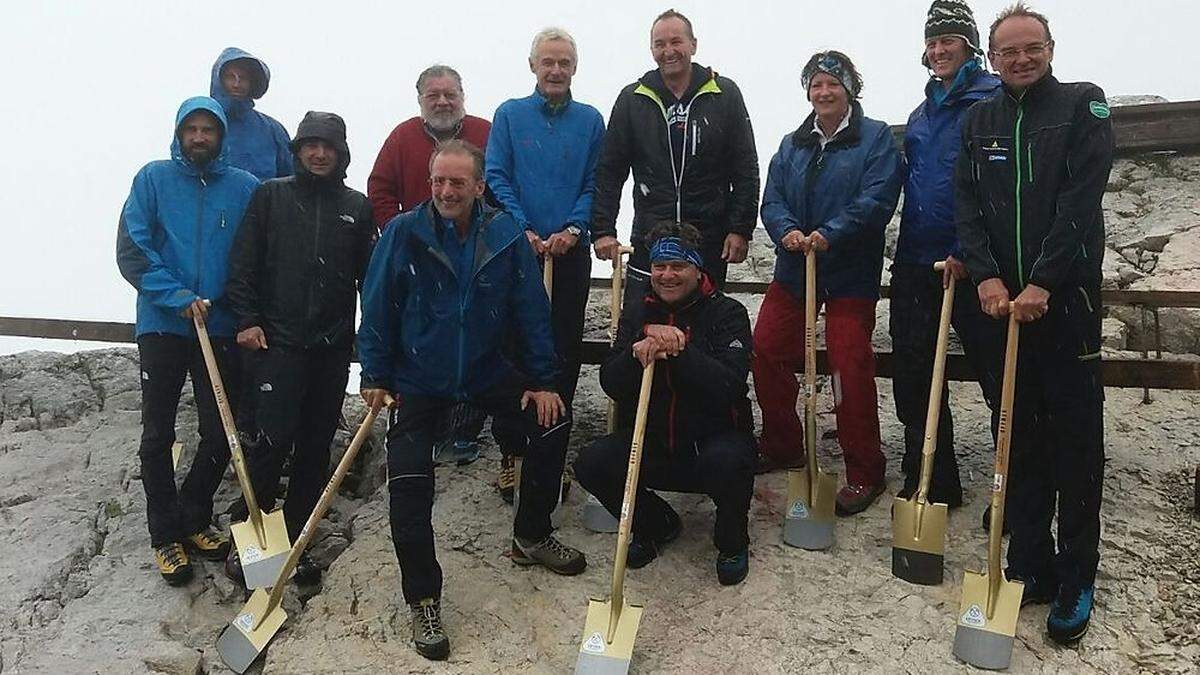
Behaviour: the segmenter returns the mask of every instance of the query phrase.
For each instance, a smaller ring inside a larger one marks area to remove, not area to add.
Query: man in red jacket
[[[435,144],[445,140],[460,138],[479,148],[487,147],[490,121],[464,114],[465,97],[460,74],[447,65],[432,65],[419,75],[416,85],[420,115],[402,122],[389,134],[379,153],[367,183],[367,194],[373,206],[375,221],[382,230],[390,220],[403,211],[407,211],[431,197],[429,181],[429,163]]]

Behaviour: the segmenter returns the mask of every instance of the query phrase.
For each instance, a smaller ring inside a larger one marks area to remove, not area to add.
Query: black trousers
[[[143,429],[138,452],[147,504],[147,518],[152,547],[175,543],[212,525],[213,497],[228,464],[230,452],[197,338],[165,334],[145,334],[137,338],[141,375]],[[200,442],[190,469],[181,486],[176,488],[171,448],[175,440],[175,425],[178,405],[185,379],[190,373],[198,416]],[[234,339],[213,337],[211,341],[217,364],[232,409],[236,411],[240,393],[240,359]]]
[[[454,400],[414,395],[402,395],[397,408],[392,410],[387,438],[387,458],[390,524],[393,542],[401,573],[402,589],[406,602],[413,603],[429,597],[441,597],[442,571],[436,557],[432,519],[434,480],[432,452],[438,417],[455,404]],[[521,427],[528,444],[520,479],[520,498],[513,526],[514,535],[524,540],[539,541],[551,534],[550,514],[556,505],[571,422],[569,416],[550,428],[541,427],[537,422],[534,405],[520,411],[521,387],[514,385],[497,388],[469,401],[477,409]]]
[[[577,244],[565,255],[555,258],[553,271],[551,320],[556,352],[559,358],[559,375],[556,382],[556,388],[568,409],[572,409],[582,362],[583,331],[586,307],[589,295],[592,260],[589,248]],[[495,418],[492,423],[493,435],[503,454],[522,456],[527,444],[518,418],[516,425],[503,418]]]
[[[1099,560],[1100,516],[1104,469],[1103,394],[1100,357],[1100,288],[1065,287],[1051,294],[1048,313],[1041,319],[1021,326],[1006,516],[1012,532],[1007,561],[1015,574],[1057,578],[1060,582],[1085,587],[1093,585]],[[1057,547],[1051,528],[1057,505]]]
[[[248,457],[251,480],[260,508],[267,512],[274,508],[279,491],[282,470],[288,453],[292,453],[291,471],[283,511],[290,538],[295,541],[317,502],[328,480],[330,448],[339,420],[348,380],[351,351],[349,347],[319,347],[296,349],[276,346],[253,353],[257,404],[254,435],[257,440]],[[247,518],[245,503],[240,498],[230,513],[235,521]]]
[[[629,258],[626,281],[623,294],[623,307],[632,307],[631,303],[640,302],[649,290],[650,269],[648,244],[637,244]],[[700,253],[705,266],[704,270],[719,290],[723,289],[726,280],[728,263],[721,256],[724,245],[724,234],[715,241],[704,241]]]
[[[897,263],[893,266],[890,291],[890,333],[892,337],[895,369],[893,383],[897,417],[904,426],[904,455],[902,463],[906,486],[915,488],[919,480],[926,417],[943,293],[941,272],[934,272],[930,266]],[[977,374],[984,397],[990,408],[995,409],[999,398],[999,372],[992,357],[1003,348],[1004,324],[987,317],[980,308],[976,287],[966,279],[956,283],[951,322],[967,359]],[[961,496],[961,486],[954,445],[953,421],[949,401],[949,387],[944,387],[939,422],[930,493],[939,497]]]
[[[754,471],[754,451],[752,438],[749,433],[732,431],[718,434],[693,445],[677,448],[673,455],[649,436],[645,441],[632,526],[634,539],[659,538],[665,534],[669,505],[652,490],[707,494],[717,507],[712,540],[721,554],[732,555],[748,548],[748,515],[753,493]],[[623,429],[614,434],[599,438],[581,452],[574,464],[576,478],[583,487],[597,498],[614,517],[620,517],[633,430]]]

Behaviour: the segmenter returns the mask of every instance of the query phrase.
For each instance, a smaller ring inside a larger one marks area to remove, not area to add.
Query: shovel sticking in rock
[[[925,426],[919,484],[916,492],[911,499],[896,498],[893,505],[893,535],[892,572],[894,576],[911,583],[926,585],[937,585],[943,582],[945,538],[949,507],[945,504],[929,503],[928,496],[937,441],[937,433],[943,393],[946,356],[955,289],[955,278],[949,274],[949,281],[943,292],[943,298]],[[945,262],[938,262],[934,267],[935,271],[944,271]]]
[[[230,450],[235,471],[249,514],[249,521],[231,524],[231,530],[248,589],[265,588],[274,581],[288,554],[290,541],[282,510],[278,509],[266,514],[261,511],[255,496],[237,431],[203,318],[196,314],[193,318],[204,359]]]
[[[1004,514],[1010,446],[1011,442],[1018,341],[1018,325],[1010,302],[1000,413],[996,448],[989,537],[988,567],[985,572],[965,571],[958,620],[952,652],[958,658],[976,667],[994,670],[1006,669],[1010,663],[1023,589],[1022,582],[1005,580],[1001,563],[1002,526]]]
[[[837,474],[822,472],[817,463],[816,402],[816,266],[815,251],[811,247],[806,255],[805,325],[805,435],[806,467],[788,471],[788,495],[783,534],[783,541],[789,545],[809,550],[824,550],[832,546],[834,541],[835,497],[837,486]]]
[[[643,609],[642,605],[628,605],[624,601],[623,587],[645,430],[655,364],[653,360],[643,371],[627,472],[614,564],[611,593],[608,602],[593,598],[589,602],[580,651],[575,670],[576,675],[615,675],[628,672],[635,639]]]
[[[295,545],[273,582],[269,593],[264,589],[256,590],[231,623],[222,633],[217,642],[217,650],[224,664],[236,673],[244,673],[262,652],[287,618],[287,614],[281,605],[286,582],[294,570],[301,555],[311,542],[317,526],[326,513],[345,475],[349,470],[359,450],[369,434],[379,409],[371,408],[368,412],[304,526]],[[393,403],[389,398],[387,405]]]

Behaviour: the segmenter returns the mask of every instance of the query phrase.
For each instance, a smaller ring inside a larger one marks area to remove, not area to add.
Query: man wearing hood
[[[193,323],[193,313],[205,317],[222,380],[234,383],[238,378],[233,316],[224,293],[228,258],[237,226],[258,182],[252,175],[229,165],[226,158],[226,117],[220,103],[206,96],[186,99],[177,111],[170,159],[150,162],[138,172],[120,216],[115,257],[122,276],[138,291],[136,333],[141,373],[143,429],[138,453],[146,499],[150,541],[159,572],[172,586],[184,583],[193,575],[188,553],[212,560],[225,557],[230,540],[212,528],[213,495],[227,466],[230,453]],[[181,487],[177,491],[170,448],[175,440],[175,418],[183,384],[190,374],[196,402],[200,439],[192,465]],[[231,406],[237,407],[237,391],[230,390]]]
[[[721,585],[739,584],[748,573],[748,516],[754,483],[754,454],[747,382],[752,350],[750,322],[744,305],[718,291],[708,276],[699,252],[700,233],[689,224],[662,224],[650,231],[650,289],[639,302],[630,303],[621,319],[616,340],[600,371],[601,386],[618,403],[618,431],[594,442],[580,454],[574,466],[580,484],[599,499],[615,518],[620,515],[642,370],[651,360],[658,360],[650,396],[642,464],[627,563],[630,568],[639,569],[654,560],[664,546],[681,534],[681,517],[653,489],[708,494],[717,506],[713,538],[717,549],[716,572]]]
[[[255,101],[266,93],[270,80],[270,71],[262,60],[239,48],[229,47],[222,51],[212,66],[210,84],[210,95],[220,103],[226,112],[228,123],[227,141],[230,164],[254,174],[260,181],[292,175],[293,164],[288,133],[277,120],[255,109]]]
[[[227,293],[237,321],[237,344],[251,352],[258,401],[254,435],[259,440],[249,458],[251,479],[261,506],[269,511],[274,503],[286,454],[293,453],[284,514],[291,539],[295,541],[327,481],[330,446],[342,409],[354,339],[356,291],[360,288],[377,231],[367,197],[343,184],[350,158],[343,119],[334,113],[309,111],[299,125],[292,147],[296,171],[292,176],[267,181],[258,187],[241,223],[230,263],[230,277]],[[296,579],[303,584],[317,581],[321,571],[303,558]]]
[[[982,356],[983,340],[997,339],[996,323],[986,318],[979,308],[974,286],[969,282],[954,226],[954,167],[960,144],[962,121],[969,106],[992,96],[1001,88],[999,79],[983,69],[978,31],[970,7],[962,0],[933,0],[924,29],[925,47],[921,62],[931,72],[924,99],[908,118],[905,137],[905,154],[908,165],[898,243],[892,268],[890,299],[890,329],[895,357],[894,391],[897,416],[904,426],[903,487],[897,497],[908,499],[915,492],[919,478],[926,415],[942,301],[942,290],[952,275],[957,281],[951,323],[979,377],[986,401],[994,407],[999,390],[995,371]],[[943,389],[929,499],[956,509],[963,501],[956,458],[948,388]],[[934,272],[933,263],[945,260],[945,272]]]
[[[658,67],[623,89],[614,104],[596,174],[591,230],[596,254],[601,260],[611,259],[618,249],[616,224],[622,188],[632,169],[634,213],[632,231],[633,255],[630,260],[626,299],[635,302],[644,293],[649,276],[647,231],[660,222],[687,222],[697,227],[702,237],[701,254],[706,272],[719,289],[724,284],[727,264],[744,261],[757,219],[759,171],[752,129],[742,95],[733,81],[691,61],[698,45],[689,18],[670,9],[656,17],[651,30],[651,53]]]

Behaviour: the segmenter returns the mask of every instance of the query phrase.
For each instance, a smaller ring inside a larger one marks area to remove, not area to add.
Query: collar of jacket
[[[477,200],[472,210],[472,223],[477,226],[476,249],[472,269],[477,272],[486,260],[512,243],[516,237],[504,240],[497,239],[496,229],[488,227],[489,223],[503,212],[487,205],[481,200]],[[413,235],[426,245],[431,255],[437,258],[453,272],[456,268],[445,251],[443,240],[446,229],[444,220],[430,198],[416,209],[422,215],[414,224],[412,228]],[[525,239],[523,231],[518,228],[514,228],[521,240]]]
[[[680,313],[691,309],[700,302],[709,298],[716,294],[717,288],[707,272],[702,270],[700,282],[697,289],[685,299],[673,306],[668,304],[655,293],[652,286],[644,298],[644,302],[648,306],[672,313]]]
[[[838,134],[825,145],[824,151],[845,146],[853,145],[859,142],[863,113],[861,105],[858,101],[852,101],[849,126]],[[816,121],[816,114],[815,109],[793,134],[793,145],[798,148],[819,146],[819,139],[813,132]]]
[[[344,186],[345,170],[339,164],[329,176],[318,176],[307,169],[297,157],[293,161],[295,179],[298,186],[306,191],[317,192],[332,192]]]
[[[975,101],[990,96],[995,90],[998,84],[998,78],[984,70],[978,58],[966,62],[956,74],[948,91],[943,90],[943,81],[931,76],[925,88],[926,99],[931,105],[949,107],[961,101]]]
[[[426,134],[431,138],[435,146],[442,141],[441,140],[436,133],[422,117],[422,128]],[[455,139],[460,138],[462,133],[464,120],[461,118],[454,128],[450,138]]]
[[[664,112],[666,107],[664,101],[676,98],[666,85],[659,70],[655,69],[647,72],[638,81],[638,85],[635,89],[635,93],[645,95],[655,101]],[[717,73],[710,68],[693,63],[690,82],[688,88],[678,100],[690,100],[700,93],[722,93],[716,81]]]
[[[1045,95],[1045,93],[1054,88],[1058,85],[1058,81],[1053,74],[1052,69],[1048,68],[1047,73],[1039,80],[1031,85],[1020,95],[1016,95],[1006,84],[1002,85],[1005,93],[1006,100],[1015,106],[1019,103],[1036,103],[1038,99]]]
[[[566,97],[562,102],[556,105],[551,103],[547,97],[535,86],[534,92],[530,97],[538,104],[540,108],[546,115],[553,116],[561,115],[573,101],[572,93],[568,90]]]

